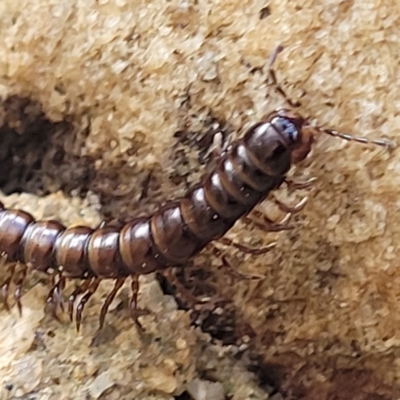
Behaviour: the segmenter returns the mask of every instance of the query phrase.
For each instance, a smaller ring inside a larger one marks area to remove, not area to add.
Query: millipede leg
[[[182,269],[182,278],[185,283],[189,281],[185,276],[188,269],[187,265],[184,267],[178,267],[170,268],[161,272],[160,272],[171,285],[175,286],[174,296],[178,301],[179,306],[185,309],[194,310],[194,309],[198,311],[208,309],[212,309],[227,302],[227,301],[216,294],[211,296],[207,293],[206,297],[200,298],[194,294],[194,289],[199,288],[200,280],[195,279],[195,287],[192,291],[184,285],[177,275],[176,269]]]
[[[17,282],[14,294],[14,296],[18,309],[20,316],[22,316],[22,306],[21,302],[22,292],[22,286],[27,274],[27,266],[24,265],[20,273],[20,277]]]
[[[287,178],[286,177],[284,181],[289,188],[295,190],[306,189],[310,189],[315,181],[316,181],[316,178],[313,177],[304,182],[301,182],[295,181]]]
[[[17,265],[13,264],[8,268],[9,275],[7,279],[6,279],[1,288],[1,294],[5,308],[6,308],[8,312],[10,309],[8,302],[9,288],[11,283],[14,276],[16,266]]]
[[[150,187],[150,183],[152,179],[154,173],[153,169],[152,171],[151,169],[145,178],[142,182],[142,189],[141,193],[139,197],[139,200],[143,200],[143,199],[147,198],[149,189]]]
[[[101,309],[99,320],[99,329],[100,331],[103,327],[106,315],[109,307],[118,292],[123,285],[126,279],[127,278],[118,278],[120,279],[116,279],[115,284],[113,289],[108,295]]]
[[[308,197],[304,197],[299,203],[294,206],[289,206],[274,197],[274,201],[280,209],[286,213],[286,216],[278,223],[269,218],[265,213],[255,209],[247,216],[246,216],[241,219],[247,224],[254,224],[258,228],[262,229],[268,232],[275,232],[294,229],[294,226],[289,224],[290,219],[292,215],[303,210],[308,200]],[[315,181],[315,178],[311,178],[304,182],[298,182],[285,178],[284,182],[287,184],[288,188],[295,190],[306,189],[310,189]],[[258,222],[255,218],[259,218]]]
[[[247,216],[242,218],[243,222],[247,224],[254,224],[254,226],[267,232],[277,232],[287,230],[291,230],[295,227],[288,223],[292,215],[297,213],[303,210],[308,200],[307,196],[301,200],[294,206],[289,206],[276,198],[274,200],[279,209],[286,213],[285,217],[278,223],[277,223],[272,220],[264,213],[258,210],[254,210]],[[261,219],[261,222],[256,220],[255,218]]]
[[[96,278],[90,283],[90,284],[86,292],[82,298],[81,299],[76,309],[76,328],[79,333],[82,318],[82,314],[84,310],[85,305],[96,291],[100,283],[100,279]]]
[[[258,280],[263,279],[263,276],[251,275],[244,274],[239,272],[234,268],[232,266],[229,262],[225,255],[220,258],[222,259],[223,267],[227,272],[235,278],[241,280]]]
[[[253,225],[262,230],[266,232],[277,232],[289,230],[295,229],[293,225],[289,225],[288,221],[289,222],[291,217],[291,213],[286,214],[286,215],[279,223],[275,222],[262,212],[257,210],[253,210],[249,216],[242,218],[243,222],[249,225]],[[256,220],[254,217],[258,218],[262,220],[262,222]]]
[[[66,277],[60,275],[59,280],[56,285],[54,293],[56,302],[57,302],[57,305],[59,305],[62,312],[64,312],[64,304],[63,299],[62,292],[65,287]]]
[[[212,153],[211,153],[214,160],[216,160],[213,162],[217,165],[219,161],[220,160],[224,157],[230,144],[230,141],[228,137],[228,139],[224,144],[223,140],[224,140],[222,135],[219,131],[214,134],[213,141],[213,145],[212,143],[213,148]]]
[[[245,254],[258,255],[264,254],[270,251],[276,244],[276,242],[273,242],[265,246],[258,248],[253,248],[243,245],[225,237],[218,239],[218,243],[219,242],[227,246],[232,246],[238,249]]]
[[[64,276],[60,276],[58,282],[53,284],[53,286],[49,292],[46,301],[46,308],[50,309],[50,311],[53,317],[57,320],[58,320],[57,313],[56,315],[57,309],[57,307],[60,306],[61,311],[64,312],[64,307],[62,295],[62,290],[63,290],[65,286],[65,282],[66,278]]]
[[[217,248],[214,244],[210,244],[209,246],[211,247],[213,252],[215,256],[220,257],[222,261],[222,266],[225,270],[227,272],[236,279],[243,280],[258,280],[264,278],[261,276],[243,274],[239,272],[234,268],[232,266],[229,262],[226,256],[221,255],[221,250]]]
[[[279,200],[275,197],[274,200],[278,207],[284,212],[292,214],[297,213],[304,209],[305,206],[308,200],[308,198],[307,196],[305,197],[299,201],[299,203],[294,206],[289,206]]]
[[[105,227],[109,227],[109,226],[121,228],[124,224],[123,221],[120,220],[116,218],[112,218],[114,219],[104,220],[100,223],[96,229],[101,229]]]
[[[93,280],[89,279],[87,281],[86,279],[82,285],[76,287],[69,297],[68,302],[68,312],[71,323],[73,320],[73,314],[74,304],[76,300],[76,299],[80,294],[85,293],[88,289],[92,281]]]
[[[138,328],[141,332],[145,332],[144,328],[138,320],[138,317],[149,314],[147,310],[139,309],[138,306],[139,281],[139,275],[135,275],[132,277],[131,288],[132,292],[132,296],[130,302],[130,309],[131,317]]]
[[[190,304],[189,308],[191,307],[199,302],[198,298],[188,289],[182,283],[174,272],[174,268],[168,268],[167,270],[160,272],[168,281],[171,285],[175,286],[175,292],[174,296],[178,298],[183,304]]]
[[[48,293],[46,300],[46,304],[45,308],[46,312],[50,312],[51,316],[58,321],[58,317],[56,313],[57,307],[55,300],[55,296],[54,294],[56,285],[54,282],[54,277],[52,277],[52,286],[49,292]]]

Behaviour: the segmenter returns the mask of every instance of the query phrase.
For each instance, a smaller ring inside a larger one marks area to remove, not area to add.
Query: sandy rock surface
[[[293,99],[301,98],[300,113],[328,127],[370,138],[385,137],[398,142],[400,95],[398,73],[400,54],[400,8],[394,0],[316,1],[144,1],[2,0],[0,4],[0,147],[2,200],[6,206],[24,209],[40,219],[57,218],[67,225],[86,224],[94,227],[104,219],[146,215],[164,201],[178,197],[204,173],[216,133],[231,141],[251,125],[285,102],[265,82],[269,56],[279,43],[285,46],[275,65],[279,81]],[[306,208],[293,218],[294,230],[269,234],[239,222],[227,237],[256,248],[277,240],[277,246],[267,254],[254,258],[229,247],[226,251],[234,267],[243,273],[264,276],[262,280],[238,281],[217,268],[221,261],[208,251],[194,260],[195,267],[204,271],[220,296],[231,301],[236,310],[236,326],[248,325],[254,334],[236,347],[221,342],[191,325],[189,312],[178,309],[174,297],[164,295],[153,275],[141,277],[140,305],[151,312],[141,320],[147,332],[141,336],[132,323],[125,306],[130,295],[126,286],[112,305],[104,331],[97,333],[98,314],[112,283],[104,282],[85,310],[83,328],[78,334],[63,314],[58,323],[42,310],[49,290],[44,277],[28,277],[24,290],[22,317],[15,307],[0,310],[0,398],[71,399],[252,399],[395,399],[400,397],[399,331],[400,271],[399,151],[350,143],[321,134],[309,157],[292,172],[296,179],[317,178],[312,189],[290,193],[282,188],[276,196],[291,205],[308,195]],[[265,202],[259,209],[278,219],[283,216],[272,202]],[[8,275],[5,265],[0,272],[3,279]]]

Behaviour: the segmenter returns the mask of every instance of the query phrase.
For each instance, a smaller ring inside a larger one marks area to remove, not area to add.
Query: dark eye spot
[[[293,142],[297,140],[298,136],[298,131],[296,127],[289,119],[280,117],[275,121],[273,121],[273,124],[278,128],[280,132],[290,139]]]

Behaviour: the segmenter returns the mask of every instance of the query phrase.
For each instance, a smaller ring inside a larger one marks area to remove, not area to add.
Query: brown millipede
[[[24,266],[14,294],[20,309],[21,286],[28,267],[45,272],[55,271],[59,278],[48,295],[49,303],[62,305],[61,292],[67,279],[83,279],[84,283],[75,289],[69,299],[69,314],[72,319],[74,303],[78,295],[83,295],[76,309],[76,323],[79,330],[83,308],[95,291],[103,278],[115,280],[114,288],[107,297],[100,313],[100,326],[102,326],[109,306],[128,276],[132,278],[132,294],[130,305],[132,318],[140,328],[138,318],[141,310],[137,309],[138,276],[174,266],[183,265],[211,242],[222,238],[238,219],[245,216],[273,190],[277,189],[286,179],[286,175],[292,165],[304,159],[310,152],[315,133],[324,133],[344,139],[390,147],[390,142],[383,140],[371,140],[351,136],[317,126],[312,126],[309,120],[288,109],[282,109],[272,113],[264,120],[255,124],[239,139],[233,142],[220,154],[215,166],[200,183],[189,190],[184,197],[168,202],[150,217],[137,218],[121,226],[113,224],[103,224],[95,229],[83,226],[67,227],[55,220],[37,221],[28,213],[21,210],[6,209],[0,202],[0,251],[7,260]],[[3,285],[2,292],[6,303],[9,287],[15,268],[15,263],[11,268],[10,276]],[[270,72],[276,87],[284,94],[276,83],[275,76]]]

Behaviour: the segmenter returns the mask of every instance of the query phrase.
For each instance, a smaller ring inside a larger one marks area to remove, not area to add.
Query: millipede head
[[[307,120],[298,113],[292,110],[286,109],[281,109],[271,113],[268,117],[268,119],[277,132],[284,138],[292,152],[291,159],[293,163],[297,163],[303,160],[308,154],[310,152],[314,136],[312,130],[308,128]]]
[[[303,129],[303,136],[306,129],[309,132],[305,136],[313,136],[317,133],[321,133],[340,138],[347,141],[352,141],[364,144],[372,144],[384,147],[388,149],[392,149],[397,146],[391,141],[387,139],[370,139],[363,137],[359,137],[344,133],[342,133],[332,129],[323,128],[322,126],[311,126],[308,119],[301,118],[297,115],[296,117],[290,115],[288,110],[281,110],[277,113],[283,112],[287,118],[301,121],[301,129]],[[278,82],[273,66],[278,56],[283,50],[283,46],[279,44],[271,55],[268,70],[268,74],[270,78],[272,87],[275,89],[278,94],[282,96],[286,103],[292,108],[297,108],[302,104],[298,101],[292,101]],[[293,162],[301,161],[307,155],[310,150],[309,148],[307,152],[305,143],[302,147],[303,157],[300,150],[298,152],[298,156],[294,155]]]

